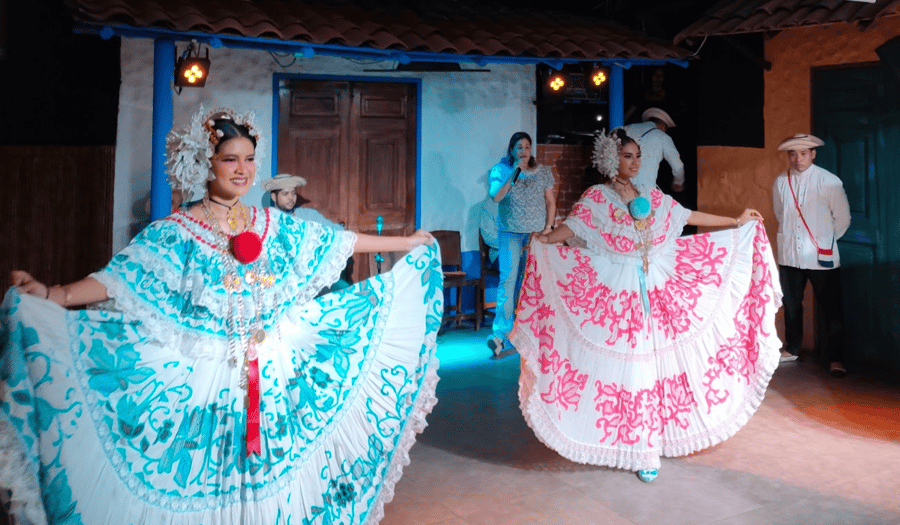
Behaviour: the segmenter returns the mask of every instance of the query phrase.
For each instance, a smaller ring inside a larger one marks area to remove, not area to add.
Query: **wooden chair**
[[[479,230],[480,271],[478,290],[476,299],[481,305],[476,305],[476,309],[482,313],[481,318],[481,323],[487,324],[486,316],[490,315],[494,316],[496,312],[496,301],[488,302],[486,300],[487,281],[489,276],[495,277],[499,287],[499,268],[497,262],[491,262],[490,257],[490,248],[485,242]]]
[[[437,230],[431,232],[438,242],[440,248],[443,267],[444,289],[455,289],[455,305],[445,304],[440,333],[451,326],[455,322],[458,327],[461,321],[469,320],[474,321],[474,330],[480,330],[483,313],[479,306],[483,303],[479,299],[479,287],[480,279],[468,277],[462,267],[460,239],[459,231],[443,230]],[[476,310],[472,312],[465,312],[462,308],[462,293],[464,288],[471,288],[476,298]]]

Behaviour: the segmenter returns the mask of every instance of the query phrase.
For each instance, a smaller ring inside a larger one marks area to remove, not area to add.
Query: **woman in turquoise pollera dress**
[[[74,284],[49,287],[18,271],[2,305],[0,335],[0,482],[18,522],[115,525],[160,523],[192,525],[377,523],[408,458],[408,451],[435,401],[436,370],[435,339],[443,307],[440,255],[430,234],[421,230],[408,237],[376,237],[329,229],[276,211],[245,206],[240,201],[254,182],[261,142],[251,116],[224,109],[205,114],[201,108],[187,129],[169,134],[167,169],[176,191],[205,186],[206,194],[198,204],[150,224],[103,269]],[[410,251],[391,271],[359,283],[343,291],[314,298],[319,291],[336,280],[349,255],[353,252]],[[88,310],[67,309],[89,303]]]

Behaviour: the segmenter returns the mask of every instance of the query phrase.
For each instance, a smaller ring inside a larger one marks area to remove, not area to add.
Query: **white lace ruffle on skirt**
[[[245,390],[240,387],[241,370],[229,366],[223,353],[183,352],[165,345],[140,320],[105,310],[66,311],[51,303],[9,290],[2,306],[2,382],[0,386],[0,486],[10,489],[20,523],[225,525],[230,524],[377,524],[408,459],[408,452],[434,404],[437,379],[436,336],[442,310],[440,258],[436,246],[424,246],[408,255],[390,272],[290,309],[274,325],[259,349],[262,455],[245,455]]]
[[[533,242],[517,312],[517,325],[511,338],[523,359],[518,397],[527,422],[544,443],[572,461],[636,470],[659,467],[659,456],[680,456],[701,450],[729,438],[746,423],[762,401],[768,382],[778,363],[780,343],[773,323],[781,296],[776,267],[764,228],[756,221],[738,229],[678,238],[669,250],[653,255],[646,280],[648,302],[642,298],[638,267],[617,263],[595,252]]]

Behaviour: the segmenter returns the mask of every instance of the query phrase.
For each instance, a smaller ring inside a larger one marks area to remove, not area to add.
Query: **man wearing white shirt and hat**
[[[316,222],[332,228],[342,230],[342,226],[331,221],[315,209],[301,206],[296,206],[298,198],[296,188],[304,186],[308,183],[303,177],[289,174],[282,173],[264,182],[263,186],[264,190],[269,191],[272,205],[282,211],[302,220]]]
[[[648,108],[642,115],[643,122],[625,126],[626,132],[632,137],[637,139],[640,145],[641,153],[641,164],[637,176],[631,181],[637,185],[656,187],[659,166],[663,159],[670,165],[673,174],[672,191],[678,192],[683,191],[685,180],[684,165],[671,137],[667,134],[667,130],[675,126],[674,120],[663,110],[658,108]]]
[[[801,349],[803,326],[803,310],[802,301],[807,280],[812,284],[814,295],[826,330],[823,350],[830,363],[830,373],[837,378],[846,374],[843,364],[844,342],[841,289],[837,240],[848,230],[850,223],[849,203],[841,181],[837,176],[813,164],[816,154],[815,148],[824,144],[822,140],[812,135],[800,133],[783,140],[777,149],[787,152],[790,168],[778,176],[773,186],[773,207],[779,226],[777,238],[779,273],[782,288],[785,323],[785,349],[782,353],[782,362],[796,359]]]
[[[308,183],[303,177],[283,173],[263,182],[263,189],[269,192],[272,205],[281,211],[303,221],[315,222],[327,227],[339,230],[343,230],[342,226],[331,221],[315,209],[296,205],[299,197],[296,188],[304,186]],[[338,281],[330,286],[323,289],[320,293],[340,290],[348,287],[352,281],[354,262],[352,256],[347,259],[347,264]],[[304,198],[304,203],[309,201]]]

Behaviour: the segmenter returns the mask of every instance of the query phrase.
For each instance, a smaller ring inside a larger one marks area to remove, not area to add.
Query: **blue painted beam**
[[[570,64],[588,62],[610,65],[627,61],[626,70],[633,65],[656,65],[675,64],[686,68],[688,64],[687,60],[678,58],[666,59],[598,57],[555,57],[482,55],[389,50],[303,42],[287,41],[237,35],[212,34],[195,31],[183,32],[160,28],[150,28],[116,24],[107,24],[103,25],[79,23],[74,28],[74,32],[82,34],[97,34],[107,38],[118,36],[135,38],[168,39],[175,41],[185,41],[196,40],[216,48],[224,45],[231,48],[253,49],[295,54],[299,56],[310,57],[317,55],[335,56],[354,59],[397,61],[404,63],[418,61],[441,62],[473,63],[483,67],[492,63],[533,64],[545,63],[558,70],[564,64]]]
[[[173,124],[173,101],[172,90],[175,60],[175,50],[174,41],[169,39],[155,39],[154,44],[153,102],[151,149],[151,208],[150,217],[153,221],[171,214],[171,189],[167,180],[165,169],[166,137]]]

